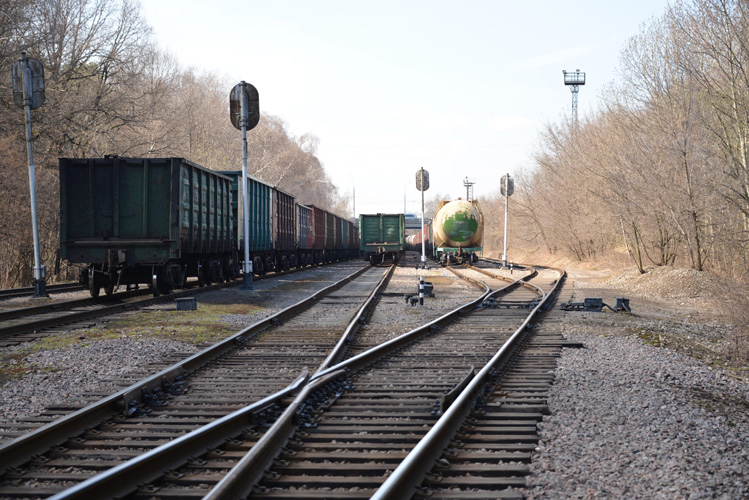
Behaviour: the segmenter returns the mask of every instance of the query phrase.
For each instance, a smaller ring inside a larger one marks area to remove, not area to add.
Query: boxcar
[[[87,264],[80,277],[82,283],[88,285],[91,295],[97,297],[102,286],[109,295],[116,286],[149,283],[155,295],[183,285],[188,276],[196,276],[203,282],[231,277],[230,262],[232,247],[231,179],[181,158],[131,158],[107,157],[94,159],[60,159],[60,256],[70,262]]]
[[[373,263],[377,263],[386,259],[399,260],[402,256],[405,249],[405,221],[404,214],[381,214],[360,214],[359,219],[359,245],[363,258]]]

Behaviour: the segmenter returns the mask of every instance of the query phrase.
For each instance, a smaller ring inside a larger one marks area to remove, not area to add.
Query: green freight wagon
[[[188,276],[196,276],[201,284],[233,277],[232,252],[231,179],[181,158],[132,158],[106,157],[83,159],[60,158],[59,162],[60,174],[60,256],[72,263],[84,264],[80,280],[88,286],[92,296],[97,296],[102,286],[109,295],[120,285],[148,284],[156,295],[184,285]]]
[[[359,219],[359,247],[363,258],[375,264],[391,258],[395,262],[402,258],[405,248],[405,214],[379,214],[360,214]]]
[[[296,267],[298,262],[296,251],[297,247],[296,232],[296,205],[294,196],[279,189],[275,186],[248,175],[247,182],[249,217],[249,252],[255,274],[261,275],[269,271],[287,270],[291,267]],[[232,179],[232,199],[233,231],[239,256],[244,257],[244,212],[242,202],[243,196],[239,183],[242,175],[242,171],[221,171],[220,173]]]

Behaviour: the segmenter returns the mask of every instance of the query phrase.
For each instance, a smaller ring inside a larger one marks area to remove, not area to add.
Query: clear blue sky
[[[598,108],[601,88],[616,77],[620,51],[643,23],[664,13],[668,0],[632,0],[627,2],[585,1],[389,1],[276,0],[254,1],[141,0],[143,13],[161,47],[173,53],[183,65],[214,71],[235,81],[246,80],[259,90],[261,110],[283,118],[294,136],[310,132],[320,139],[318,156],[343,195],[350,196],[355,185],[357,213],[402,212],[405,193],[409,213],[420,208],[420,198],[413,181],[420,166],[430,171],[431,187],[426,196],[439,193],[453,197],[464,196],[463,178],[475,178],[475,195],[479,198],[497,191],[501,175],[527,168],[543,124],[570,117],[571,94],[563,84],[562,69],[586,71],[587,82],[578,95],[581,116]]]

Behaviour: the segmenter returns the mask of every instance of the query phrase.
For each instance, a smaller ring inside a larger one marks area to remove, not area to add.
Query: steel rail
[[[133,486],[155,480],[162,476],[165,470],[174,469],[183,465],[189,457],[201,455],[211,448],[215,448],[225,442],[228,436],[236,436],[253,423],[256,415],[262,411],[279,403],[284,399],[298,392],[306,383],[310,375],[306,371],[294,382],[282,390],[173,440],[92,477],[51,497],[49,500],[105,498],[116,498],[133,493]]]
[[[371,500],[381,500],[410,499],[431,469],[447,447],[473,408],[475,400],[490,380],[492,372],[505,363],[521,340],[525,337],[527,326],[543,306],[555,296],[566,276],[566,272],[562,270],[561,275],[543,301],[536,305],[520,326],[481,370],[467,385],[465,389],[455,400],[435,424],[373,495]]]
[[[479,305],[485,296],[491,292],[486,284],[457,274],[461,277],[481,286],[485,289],[480,297],[429,323],[362,353],[346,361],[330,366],[332,356],[328,357],[310,379],[308,386],[295,400],[274,425],[250,451],[203,500],[231,500],[249,495],[280,451],[287,443],[297,428],[296,420],[300,410],[305,404],[306,398],[317,388],[326,384],[344,374],[360,369],[384,358],[404,345],[432,332],[441,325],[469,309]]]
[[[375,363],[384,357],[421,338],[434,332],[447,324],[464,315],[472,309],[478,307],[491,292],[488,286],[484,284],[485,291],[477,298],[453,310],[434,320],[348,359],[317,373],[312,377],[311,381],[340,369],[346,369],[352,371],[356,371]]]
[[[280,451],[297,430],[300,414],[310,396],[318,389],[348,373],[348,367],[343,363],[330,367],[341,356],[360,322],[373,307],[379,292],[389,280],[396,266],[392,266],[353,318],[334,349],[314,375],[305,380],[306,385],[273,425],[251,449],[209,493],[206,497],[213,500],[241,498],[249,494],[262,477]],[[191,455],[183,454],[180,461],[179,449],[186,449],[186,443],[191,440],[206,441],[204,434],[208,432],[201,428],[152,450],[145,458],[133,459],[105,473],[94,476],[77,486],[59,493],[53,500],[86,498],[127,494],[132,491],[132,484],[149,482],[160,476],[165,469],[177,467],[189,457],[199,455],[200,447],[191,448]],[[240,433],[228,416],[222,424],[228,429],[221,434],[224,440]],[[480,298],[473,301],[464,307],[477,305],[482,298],[492,291],[484,284],[485,291]],[[283,398],[272,395],[265,399],[277,403]],[[218,423],[209,431],[218,437]],[[388,355],[391,350],[382,350],[378,357]],[[427,332],[432,331],[432,323],[425,325]],[[156,472],[149,464],[160,464]],[[205,444],[203,452],[213,447]],[[238,414],[248,410],[244,409],[234,413]],[[161,466],[162,461],[170,466]]]
[[[473,270],[491,277],[498,279],[502,279],[510,281],[516,281],[511,278],[497,275],[493,274],[485,269],[477,267],[471,264],[465,264],[469,269]],[[537,275],[537,270],[534,268],[530,268],[529,274],[519,278],[525,280],[531,279]],[[522,272],[528,270],[527,266],[526,268],[519,268],[518,270]]]
[[[453,271],[456,275],[468,281],[483,287],[484,291],[479,298],[472,300],[435,320],[340,363],[319,370],[310,378],[309,389],[302,392],[277,423],[278,428],[265,434],[262,441],[257,443],[250,452],[254,457],[241,460],[243,464],[235,466],[219,484],[203,499],[218,500],[231,500],[248,496],[263,477],[264,472],[269,469],[278,453],[287,443],[296,429],[296,425],[292,425],[292,420],[299,412],[305,403],[305,399],[318,384],[324,384],[338,377],[342,374],[360,370],[390,355],[404,346],[432,333],[440,327],[464,315],[473,308],[481,305],[488,295],[502,291],[506,291],[516,286],[520,280],[511,283],[494,293],[487,284]]]
[[[491,295],[505,291],[517,286],[516,282],[511,283],[501,289],[493,291],[484,283],[469,277],[460,274],[451,267],[446,268],[463,279],[483,287],[485,291],[481,296],[453,310],[434,320],[368,350],[317,373],[311,377],[311,381],[318,377],[326,375],[338,369],[347,369],[351,371],[356,371],[366,367],[378,361],[383,357],[412,343],[424,336],[432,333],[441,327],[463,316],[470,311],[478,307]]]
[[[132,302],[116,304],[88,311],[82,311],[61,316],[13,325],[0,328],[0,339],[30,332],[36,332],[49,328],[73,323],[96,317],[108,315],[170,301],[182,297],[237,286],[243,282],[239,279],[235,279],[227,282],[214,284],[197,288],[188,288],[156,297],[151,297]],[[89,297],[40,305],[27,308],[22,308],[0,311],[0,321],[13,319],[18,317],[36,315],[58,310],[103,303],[152,293],[149,288],[118,292],[114,295],[100,298]],[[279,277],[301,271],[296,270],[292,271],[281,271],[255,278],[257,280]]]
[[[56,500],[113,497],[132,493],[132,486],[155,480],[166,470],[176,468],[184,464],[189,456],[196,456],[241,433],[242,429],[250,425],[247,417],[275,404],[280,404],[281,400],[296,392],[303,390],[282,415],[217,487],[219,492],[229,492],[227,498],[237,498],[234,492],[250,477],[255,481],[261,479],[263,468],[259,474],[248,476],[248,469],[257,470],[259,463],[268,465],[286,443],[296,429],[296,416],[308,397],[318,388],[346,373],[340,370],[333,374],[316,380],[315,384],[307,384],[310,378],[307,373],[287,388],[209,424],[153,449],[147,453],[116,466],[52,497]],[[326,366],[343,355],[343,347],[360,323],[360,319],[368,314],[374,306],[376,297],[392,276],[395,269],[394,264],[388,270],[368,298],[353,316],[336,346],[321,366]]]
[[[148,293],[146,289],[134,290],[125,292],[121,292],[115,295],[98,298],[94,298],[90,296],[80,299],[76,299],[54,302],[50,302],[29,307],[9,309],[0,312],[0,321],[3,321],[25,316],[30,316],[65,309],[71,309],[75,307],[85,306],[95,304],[110,302],[118,299],[127,298]]]
[[[354,335],[361,325],[371,313],[375,306],[379,296],[387,285],[395,271],[396,265],[391,265],[388,271],[383,277],[364,303],[348,326],[327,358],[321,363],[320,367],[316,370],[316,374],[328,368],[339,361],[343,356]]]
[[[27,434],[0,445],[0,474],[5,474],[9,468],[18,466],[28,461],[35,455],[44,453],[53,447],[95,425],[114,414],[125,411],[143,400],[144,392],[173,383],[175,379],[195,371],[217,357],[229,351],[249,337],[277,324],[287,317],[297,314],[310,307],[323,296],[335,291],[365,272],[370,266],[365,266],[343,279],[317,292],[305,299],[245,328],[231,336],[157,373],[94,403],[34,430]]]
[[[339,369],[310,381],[281,416],[250,451],[240,460],[208,494],[204,496],[202,500],[233,500],[247,497],[262,478],[266,471],[297,430],[300,413],[314,392],[336,379],[345,375],[348,371]]]
[[[19,287],[0,290],[0,300],[34,295],[35,291],[35,287]],[[68,282],[64,283],[46,284],[46,292],[51,293],[57,293],[67,291],[83,290],[83,285],[77,282]]]

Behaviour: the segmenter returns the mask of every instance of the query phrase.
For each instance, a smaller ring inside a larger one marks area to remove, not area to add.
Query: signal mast
[[[575,72],[568,72],[563,70],[565,86],[569,86],[572,94],[572,116],[574,125],[577,125],[578,121],[578,95],[580,86],[585,85],[585,73],[577,69]]]

